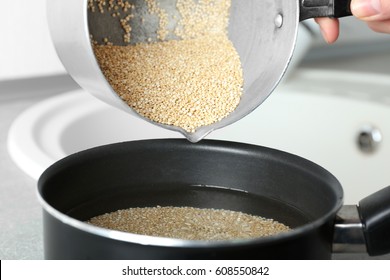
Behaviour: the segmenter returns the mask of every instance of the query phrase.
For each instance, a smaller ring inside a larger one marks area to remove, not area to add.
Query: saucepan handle
[[[381,255],[390,252],[390,186],[389,186],[363,199],[359,202],[358,209],[363,227],[363,231],[366,243],[368,254],[372,256]]]
[[[337,214],[334,230],[333,253],[367,253],[371,256],[376,256],[390,253],[390,186],[380,190],[361,200],[358,205],[344,205]]]
[[[351,0],[298,0],[300,4],[300,16],[299,20],[302,21],[310,18],[325,17],[329,17],[338,18],[352,15],[350,7]]]

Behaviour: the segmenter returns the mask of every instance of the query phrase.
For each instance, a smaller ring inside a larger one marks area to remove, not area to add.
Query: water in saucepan
[[[266,218],[270,218],[294,228],[308,223],[310,219],[307,214],[292,206],[276,199],[244,191],[240,189],[203,185],[192,185],[177,183],[172,183],[168,184],[126,186],[107,188],[106,192],[98,192],[91,195],[88,200],[76,205],[70,205],[63,212],[72,217],[84,221],[101,214],[134,207],[144,207],[167,206],[204,208],[221,209],[237,211]]]

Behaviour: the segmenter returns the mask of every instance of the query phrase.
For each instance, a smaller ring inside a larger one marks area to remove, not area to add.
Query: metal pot
[[[240,57],[244,79],[243,94],[237,109],[219,122],[198,128],[195,132],[188,132],[179,127],[152,122],[152,123],[181,133],[190,141],[196,142],[203,138],[212,131],[223,127],[235,122],[244,117],[255,109],[268,97],[278,84],[285,72],[292,57],[297,38],[299,22],[306,19],[314,17],[333,16],[338,17],[350,15],[349,6],[349,0],[306,0],[302,1],[282,0],[244,0],[232,0],[229,19],[228,34]],[[96,60],[90,40],[90,33],[97,37],[103,33],[115,34],[115,29],[119,29],[121,25],[109,26],[105,24],[99,24],[99,19],[89,15],[87,7],[88,0],[47,0],[48,21],[54,45],[61,60],[68,72],[81,87],[103,101],[111,105],[150,122],[150,120],[142,117],[118,97],[102,73]],[[158,0],[162,5],[175,0]],[[145,5],[144,1],[128,1]],[[137,37],[136,33],[131,36]]]
[[[362,244],[366,244],[368,253],[372,255],[383,254],[390,251],[390,187],[360,201],[359,205],[343,206],[343,190],[336,178],[321,167],[300,157],[273,149],[253,145],[211,140],[206,140],[193,144],[185,140],[148,140],[119,143],[95,148],[71,155],[48,168],[38,180],[39,197],[44,210],[44,250],[46,259],[264,259],[329,259],[333,251],[362,250]],[[282,222],[293,228],[290,232],[262,238],[228,241],[192,241],[139,235],[100,228],[83,222],[90,218],[108,212],[131,207],[157,206],[190,206],[202,208],[215,208],[233,210],[259,215]]]

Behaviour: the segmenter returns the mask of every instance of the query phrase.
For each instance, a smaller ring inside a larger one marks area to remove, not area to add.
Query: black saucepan
[[[273,149],[246,144],[211,140],[204,140],[197,144],[178,139],[148,140],[119,143],[95,148],[71,155],[49,167],[42,175],[38,183],[39,197],[44,210],[44,250],[46,259],[263,259],[330,259],[335,238],[341,243],[365,242],[370,255],[384,254],[390,250],[390,187],[362,200],[358,206],[353,206],[359,221],[352,226],[344,226],[350,218],[343,219],[343,194],[342,187],[334,176],[321,167],[303,158]],[[191,241],[138,235],[95,227],[84,222],[94,216],[123,208],[157,206],[187,206],[235,210],[275,219],[292,227],[292,231],[268,237],[246,240],[222,241]],[[354,228],[351,232],[339,228]]]

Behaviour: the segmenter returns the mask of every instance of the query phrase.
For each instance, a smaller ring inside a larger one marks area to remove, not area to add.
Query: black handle
[[[325,17],[329,17],[338,18],[352,15],[350,7],[351,0],[298,0],[300,3],[300,21],[302,21],[310,18]]]
[[[363,227],[364,235],[366,240],[367,250],[368,254],[372,256],[381,255],[390,252],[390,186],[389,186],[361,200],[358,207]]]

